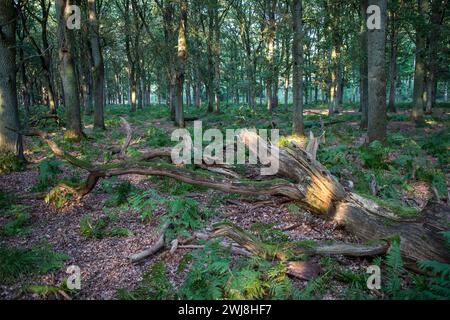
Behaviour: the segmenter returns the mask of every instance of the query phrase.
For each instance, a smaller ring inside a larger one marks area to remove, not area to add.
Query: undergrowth
[[[0,282],[5,283],[9,283],[19,278],[24,275],[35,274],[44,274],[52,270],[56,270],[61,269],[64,265],[64,261],[68,260],[68,256],[61,253],[55,252],[51,246],[47,244],[42,244],[29,249],[0,247]]]

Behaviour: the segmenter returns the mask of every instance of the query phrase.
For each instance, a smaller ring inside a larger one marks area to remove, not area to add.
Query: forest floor
[[[79,202],[58,208],[53,204],[27,197],[30,193],[47,191],[64,177],[79,182],[85,173],[55,159],[43,143],[35,138],[26,138],[28,163],[24,170],[0,175],[0,258],[0,299],[151,299],[181,297],[186,298],[313,298],[317,299],[392,298],[392,293],[381,291],[370,292],[365,288],[366,268],[375,262],[369,259],[337,257],[311,257],[310,261],[322,265],[322,275],[309,282],[285,277],[273,261],[269,266],[246,258],[217,253],[217,248],[207,245],[205,249],[178,249],[174,254],[160,253],[138,264],[130,264],[128,257],[156,243],[163,217],[179,218],[180,237],[193,230],[204,230],[221,221],[230,221],[253,233],[265,242],[275,244],[295,243],[302,244],[318,241],[358,243],[356,239],[332,223],[318,217],[282,198],[247,197],[195,187],[166,178],[156,178],[131,175],[102,181],[92,193]],[[365,140],[359,128],[359,116],[351,107],[330,118],[322,106],[313,106],[306,111],[305,126],[319,136],[326,131],[317,157],[348,188],[368,196],[393,209],[400,215],[416,215],[432,199],[447,202],[450,177],[448,167],[450,108],[443,104],[419,126],[409,122],[406,110],[389,115],[389,144],[365,146]],[[154,106],[131,116],[124,105],[107,109],[107,132],[94,131],[90,125],[91,117],[85,117],[85,132],[90,139],[77,143],[66,142],[60,134],[55,134],[55,141],[81,158],[95,163],[114,162],[108,150],[112,145],[119,146],[126,136],[120,126],[120,115],[133,126],[133,140],[127,154],[131,157],[152,148],[172,145],[169,134],[176,128],[167,120],[168,112]],[[204,116],[204,109],[188,111],[204,121],[203,128],[280,128],[283,141],[289,140],[290,113],[281,107],[270,116],[264,117],[243,107],[229,106],[223,113]],[[81,269],[81,291],[69,291],[64,284],[68,276],[65,269],[73,264]],[[234,276],[225,278],[225,273],[212,268],[195,275],[200,264],[219,262]],[[402,271],[400,288],[409,288],[413,282],[406,271]],[[264,275],[265,271],[275,272],[275,278],[281,279],[277,288]],[[237,293],[233,284],[236,279],[249,285]],[[52,133],[57,131],[55,124],[48,123],[42,128]],[[208,283],[207,276],[216,279]]]

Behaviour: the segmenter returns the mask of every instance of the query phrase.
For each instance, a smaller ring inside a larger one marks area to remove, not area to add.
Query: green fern
[[[149,272],[145,273],[142,281],[138,288],[132,291],[129,291],[125,289],[119,289],[117,293],[119,299],[124,300],[169,300],[173,299],[175,294],[174,289],[167,276],[166,266],[163,261],[159,261],[153,265]]]
[[[50,159],[48,160],[44,160],[39,163],[38,168],[39,175],[36,183],[31,190],[34,192],[43,192],[48,190],[53,187],[57,184],[58,179],[57,175],[62,173],[60,167],[62,164],[62,162],[56,159]]]
[[[397,298],[401,291],[401,287],[402,281],[400,276],[402,272],[404,272],[402,259],[400,249],[400,245],[398,241],[393,241],[389,250],[386,256],[385,262],[387,267],[386,274],[386,280],[384,286],[384,291],[391,295],[394,299]]]
[[[4,283],[8,283],[19,278],[25,274],[44,274],[52,270],[56,270],[63,267],[63,262],[69,258],[64,254],[55,252],[51,246],[47,244],[42,244],[30,249],[0,247],[0,282]]]

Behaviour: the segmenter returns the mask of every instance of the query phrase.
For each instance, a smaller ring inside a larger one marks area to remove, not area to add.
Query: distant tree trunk
[[[201,97],[201,89],[200,84],[201,86],[200,73],[199,69],[198,71],[198,66],[194,66],[194,71],[193,69],[194,74],[193,89],[194,103],[197,108],[200,108],[201,106],[200,95]]]
[[[448,81],[445,82],[444,93],[444,102],[447,103],[448,101]]]
[[[215,69],[214,84],[215,106],[215,112],[220,114],[220,106],[221,90],[220,67],[221,54],[220,35],[221,35],[220,30],[220,22],[218,8],[216,8],[214,15],[215,42],[214,45],[214,56],[215,60],[214,65]]]
[[[30,32],[27,27],[28,23],[21,23],[30,40],[31,44],[39,56],[40,61],[43,72],[42,77],[47,96],[47,103],[51,114],[57,114],[58,102],[56,91],[56,87],[54,83],[54,73],[52,69],[52,52],[48,37],[48,22],[51,6],[52,8],[52,1],[40,0],[40,8],[42,13],[42,17],[34,17],[41,27],[41,45],[39,45]]]
[[[267,42],[267,50],[266,61],[268,72],[265,80],[266,88],[266,97],[267,109],[270,113],[273,109],[273,95],[274,69],[274,55],[275,45],[276,27],[275,12],[277,0],[270,0],[266,1],[267,7],[267,14],[268,18],[266,22],[266,33],[265,37]]]
[[[177,54],[176,75],[176,90],[175,113],[175,122],[177,126],[181,127],[185,126],[184,120],[183,105],[183,88],[185,76],[185,66],[187,58],[187,45],[186,41],[187,25],[188,8],[188,4],[187,0],[180,0],[180,18],[178,40]]]
[[[97,18],[97,0],[89,0],[88,3],[89,20],[90,30],[90,43],[93,61],[93,67],[92,72],[93,76],[94,110],[94,128],[105,130],[104,117],[105,87],[105,74],[104,61],[100,42],[99,25]]]
[[[418,4],[421,23],[417,25],[416,30],[416,48],[415,63],[414,84],[412,118],[413,121],[417,122],[422,120],[424,112],[425,102],[426,86],[425,88],[426,76],[426,67],[425,63],[426,55],[426,32],[423,26],[425,25],[426,17],[426,13],[428,6],[428,0],[418,0]]]
[[[362,20],[360,35],[360,48],[361,52],[360,59],[360,107],[362,115],[361,118],[361,129],[365,130],[368,126],[368,65],[367,58],[368,54],[367,49],[368,44],[367,41],[367,15],[366,13],[368,5],[368,0],[361,0],[361,6],[360,4],[361,14],[361,22]]]
[[[208,106],[207,111],[211,114],[214,110],[214,73],[215,69],[214,64],[214,54],[213,50],[214,34],[214,11],[210,3],[208,9],[209,24],[208,31],[208,78],[206,81],[206,86],[208,102]]]
[[[64,101],[66,116],[66,129],[65,136],[71,139],[80,140],[83,136],[81,119],[80,100],[79,90],[76,69],[74,63],[73,51],[74,39],[73,31],[67,28],[67,19],[71,13],[69,9],[69,0],[56,0],[56,9],[58,25],[59,62],[59,67],[62,83],[64,95]]]
[[[331,76],[329,102],[329,116],[333,115],[336,111],[338,106],[338,66],[339,54],[339,50],[337,47],[333,47],[331,51]]]
[[[342,14],[342,3],[338,1],[325,1],[325,12],[327,16],[325,20],[326,29],[329,29],[331,47],[329,51],[330,56],[329,58],[331,62],[330,65],[329,101],[329,115],[333,115],[338,109],[339,105],[340,85],[341,77],[342,77],[341,66],[342,28],[341,16]]]
[[[285,63],[284,84],[284,105],[286,109],[288,108],[289,98],[290,75],[291,68],[290,53],[291,51],[288,38],[286,38],[285,41],[285,59],[284,63]]]
[[[385,64],[386,30],[387,0],[369,0],[369,4],[379,6],[381,11],[381,28],[368,31],[368,70],[369,85],[368,89],[369,94],[368,123],[368,134],[370,143],[376,140],[384,142],[387,134],[386,129],[387,122],[386,115],[386,83]]]
[[[391,17],[391,33],[390,38],[391,42],[390,59],[390,82],[389,105],[389,110],[394,113],[396,112],[396,95],[397,73],[397,66],[398,44],[398,38],[396,18],[396,12],[392,12]]]
[[[448,0],[443,1],[433,1],[431,11],[431,24],[428,39],[428,47],[429,53],[427,61],[428,63],[427,85],[426,104],[426,113],[431,115],[435,102],[436,104],[438,70],[439,60],[439,47],[442,41],[442,23],[443,25],[448,2]]]
[[[20,130],[20,126],[17,97],[16,66],[16,26],[17,12],[14,6],[14,1],[6,0],[0,0],[0,94],[0,152],[10,152],[15,154],[20,159],[24,159],[23,153],[22,136],[8,129]]]
[[[20,70],[22,86],[22,98],[25,111],[25,115],[24,126],[28,129],[30,116],[30,111],[32,91],[32,84],[27,74],[27,64],[25,58],[24,45],[24,41],[26,37],[26,34],[22,28],[21,32],[17,33],[20,41],[19,46],[19,58],[21,62],[20,65]],[[25,18],[21,11],[20,14],[22,18],[22,23],[27,23]]]
[[[293,47],[293,102],[294,106],[293,121],[293,134],[300,135],[304,135],[303,110],[303,79],[302,81],[303,74],[302,70],[303,58],[303,41],[302,18],[302,0],[293,0],[293,30],[294,34]]]
[[[188,108],[190,107],[192,103],[191,96],[191,85],[190,76],[188,76],[186,80],[185,89],[186,100],[186,104]]]

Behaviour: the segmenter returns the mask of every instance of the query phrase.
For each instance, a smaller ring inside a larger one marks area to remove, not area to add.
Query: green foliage
[[[167,147],[173,145],[173,143],[170,138],[168,134],[164,131],[163,130],[152,127],[147,130],[146,144],[148,145],[148,146],[156,148],[157,147]]]
[[[193,199],[187,198],[180,198],[170,201],[166,201],[167,209],[167,213],[162,218],[161,224],[171,223],[172,227],[170,231],[167,235],[168,239],[175,237],[180,235],[189,236],[189,230],[196,230],[200,228],[203,224],[203,219],[207,217],[207,211],[201,211],[199,208],[199,203]]]
[[[183,195],[192,192],[196,190],[204,190],[203,188],[199,187],[179,181],[171,178],[165,177],[150,177],[150,181],[156,184],[156,188],[159,192],[166,193],[174,196]]]
[[[223,289],[227,282],[229,276],[230,266],[230,252],[227,250],[222,250],[217,241],[207,243],[205,248],[193,252],[193,264],[187,276],[185,281],[179,290],[178,295],[181,299],[194,300],[214,300],[221,299],[224,294]]]
[[[167,276],[167,272],[166,267],[163,261],[159,261],[153,265],[149,272],[144,274],[143,279],[138,288],[132,291],[129,291],[125,289],[119,289],[117,293],[119,299],[124,300],[170,300],[174,299],[175,291]]]
[[[332,258],[328,257],[321,258],[321,264],[324,271],[323,274],[316,278],[309,281],[306,287],[300,292],[296,298],[302,300],[307,300],[320,299],[327,291],[331,289],[331,284],[333,279],[337,274],[337,270],[336,262]]]
[[[32,191],[35,192],[43,192],[48,190],[53,187],[57,184],[58,179],[57,175],[62,173],[60,167],[62,163],[58,160],[54,159],[47,159],[49,160],[44,160],[39,163],[38,168],[39,173],[36,184],[33,186]]]
[[[23,169],[24,164],[19,160],[17,156],[12,153],[4,153],[0,152],[0,174],[5,174],[20,171]]]
[[[121,228],[117,227],[109,228],[111,220],[109,217],[100,218],[94,221],[91,216],[87,215],[80,220],[79,226],[81,235],[89,238],[93,238],[99,240],[108,237],[128,237],[133,236],[133,233],[129,230],[125,228]]]
[[[169,223],[173,226],[168,232],[167,237],[169,239],[182,235],[188,236],[190,230],[195,230],[203,226],[203,222],[209,215],[209,210],[201,210],[197,201],[190,198],[178,197],[174,197],[171,199],[167,199],[161,198],[158,194],[152,191],[134,193],[130,198],[129,204],[131,208],[141,213],[141,220],[144,222],[152,217],[155,210],[159,207],[165,208],[166,214],[161,217],[160,221],[161,225]]]
[[[119,206],[124,204],[127,203],[128,198],[131,192],[135,189],[132,184],[128,181],[125,181],[120,184],[111,192],[113,192],[110,198],[106,201],[106,205],[110,207]]]
[[[447,195],[447,180],[444,174],[441,170],[437,169],[431,169],[422,167],[417,170],[417,178],[425,182],[426,182],[432,187],[436,188],[436,189],[438,193],[441,197],[446,197]]]
[[[63,207],[68,204],[72,200],[74,195],[70,192],[67,192],[67,191],[60,188],[55,188],[50,191],[45,198],[45,202],[48,204],[52,204],[55,208],[59,209]]]
[[[282,263],[274,263],[256,258],[243,258],[238,260],[236,264],[232,267],[231,260],[230,251],[221,247],[217,241],[210,241],[206,243],[205,248],[194,251],[187,261],[192,261],[192,265],[187,275],[185,280],[178,293],[178,298],[192,300],[215,300],[219,299],[244,300],[279,299],[288,299],[292,297],[294,291],[290,280],[287,274],[286,265]]]
[[[401,275],[404,271],[403,266],[403,262],[401,257],[400,246],[399,242],[393,241],[385,259],[386,268],[385,275],[386,273],[385,280],[383,286],[383,290],[395,299],[398,299],[402,289],[401,284]]]
[[[425,284],[424,289],[420,297],[425,299],[444,300],[450,300],[450,264],[443,263],[436,261],[425,260],[418,262],[419,267],[424,271],[431,271],[431,277],[426,281],[421,282]],[[450,247],[450,232],[446,232],[442,234],[447,238],[447,242]]]
[[[24,226],[28,223],[29,217],[28,213],[25,213],[26,207],[22,206],[13,206],[9,211],[7,215],[13,217],[14,219],[3,226],[3,229],[2,233],[7,236],[12,236],[25,234],[30,230]]]
[[[422,147],[428,152],[432,155],[438,158],[440,165],[444,166],[448,165],[450,156],[450,132],[448,129],[444,129],[434,134],[425,139]]]
[[[289,241],[289,236],[281,230],[277,228],[276,229],[276,224],[271,224],[257,223],[253,225],[252,224],[251,230],[255,232],[260,238],[263,242],[276,243],[283,243]]]
[[[387,162],[389,151],[389,149],[383,145],[380,141],[373,141],[369,146],[361,148],[360,153],[361,158],[363,161],[365,167],[371,169],[382,169],[387,167]]]
[[[0,209],[3,211],[0,211],[1,212],[5,212],[5,213],[13,206],[15,202],[15,198],[10,194],[0,191]]]
[[[44,274],[52,270],[62,269],[64,261],[68,260],[68,257],[64,254],[55,252],[51,246],[47,244],[41,244],[41,245],[28,249],[0,247],[0,282],[5,283],[15,280],[26,274]]]

